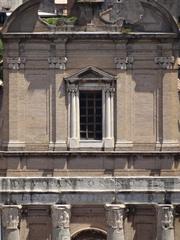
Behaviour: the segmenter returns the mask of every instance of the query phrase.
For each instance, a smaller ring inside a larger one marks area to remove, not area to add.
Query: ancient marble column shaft
[[[169,204],[165,205],[158,205],[157,208],[157,240],[174,240],[174,218],[173,211],[174,209],[172,205],[168,205]]]
[[[52,225],[53,229],[52,234],[52,240],[70,240],[71,236],[70,237],[70,232],[69,228],[70,220],[71,213],[70,212],[71,206],[69,205],[55,205],[51,207],[52,215]]]
[[[107,234],[107,240],[124,240],[124,231],[123,220],[125,205],[121,204],[106,204],[106,209],[107,223],[108,227]]]
[[[20,211],[21,206],[7,206],[2,208],[2,224],[4,228],[4,240],[20,240],[19,229]]]

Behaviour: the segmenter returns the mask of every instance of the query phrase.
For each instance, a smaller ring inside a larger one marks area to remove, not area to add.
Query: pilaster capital
[[[169,204],[165,205],[165,204],[163,205],[159,205],[156,207],[158,216],[158,220],[160,224],[162,229],[166,230],[173,229],[174,227],[174,209],[173,205],[167,205]]]
[[[162,57],[155,57],[154,62],[155,60],[155,63],[159,65],[162,69],[172,69],[173,67],[174,62],[175,64],[175,60],[174,56],[166,57],[160,56]]]
[[[2,208],[2,221],[3,227],[7,228],[8,229],[17,229],[19,224],[20,218],[20,212],[21,206],[5,206],[3,207]]]
[[[108,226],[114,229],[118,229],[119,230],[123,229],[123,223],[124,213],[125,205],[123,204],[106,204],[105,206],[106,210],[106,214],[107,222]]]
[[[50,57],[48,58],[49,66],[50,68],[55,69],[65,70],[66,68],[66,64],[68,60],[66,57]]]
[[[133,56],[130,56],[126,57],[115,57],[114,60],[115,65],[116,63],[116,68],[119,69],[124,70],[131,69],[134,61],[134,57]]]
[[[17,70],[22,69],[24,69],[26,60],[26,58],[22,57],[7,57],[6,60],[7,64],[9,69]]]
[[[55,205],[51,207],[52,220],[52,224],[54,228],[58,228],[63,229],[69,228],[71,213],[71,206],[69,205]]]
[[[76,94],[78,91],[78,85],[74,84],[68,84],[67,88],[67,92],[71,94],[74,94],[72,93]]]

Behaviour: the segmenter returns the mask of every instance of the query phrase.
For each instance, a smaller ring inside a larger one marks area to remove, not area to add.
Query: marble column
[[[121,204],[106,204],[106,213],[108,229],[107,232],[107,240],[124,240],[124,228],[123,223],[124,213],[125,205]]]
[[[52,217],[52,225],[53,229],[52,234],[52,240],[70,240],[71,237],[70,232],[69,226],[70,222],[71,213],[70,212],[71,206],[69,205],[55,205],[51,207]]]
[[[158,205],[157,208],[157,240],[174,240],[174,210],[173,205],[163,204],[165,205]]]
[[[21,206],[7,206],[2,208],[2,224],[4,228],[4,240],[20,240],[19,228],[20,214],[20,210]]]

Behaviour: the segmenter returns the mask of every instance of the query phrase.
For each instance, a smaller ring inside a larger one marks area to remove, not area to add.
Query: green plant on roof
[[[44,21],[50,25],[58,26],[63,25],[70,24],[74,24],[76,22],[77,18],[78,17],[70,16],[58,16],[60,17],[48,18],[43,18],[43,22]]]

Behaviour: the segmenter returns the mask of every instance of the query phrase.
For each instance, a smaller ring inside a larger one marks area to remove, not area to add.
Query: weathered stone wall
[[[9,71],[4,90],[5,91],[4,104],[3,147],[13,150],[17,148],[29,150],[48,150],[51,143],[59,143],[61,149],[67,149],[68,131],[68,112],[66,88],[64,78],[73,74],[88,66],[94,66],[112,74],[117,78],[116,82],[115,113],[115,146],[117,150],[121,150],[129,148],[136,150],[155,150],[160,148],[169,149],[179,149],[178,112],[177,67],[175,63],[176,59],[174,55],[174,47],[172,43],[163,43],[159,44],[148,40],[130,41],[127,43],[121,40],[114,41],[110,40],[75,40],[67,42],[63,42],[60,38],[55,45],[46,39],[36,40],[27,40],[21,43],[9,41],[6,47],[4,59],[5,72]],[[66,70],[51,68],[48,58],[53,55],[56,50],[56,55],[61,57],[66,56],[67,60],[66,66]],[[18,63],[20,69],[13,69],[12,61],[15,56],[19,57],[19,51],[22,64]],[[131,65],[124,63],[126,56],[133,59]],[[160,56],[165,57],[160,59]]]

